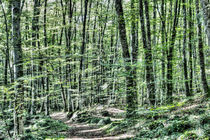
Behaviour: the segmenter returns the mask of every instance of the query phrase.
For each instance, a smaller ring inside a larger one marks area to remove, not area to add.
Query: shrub
[[[170,125],[166,128],[166,130],[169,136],[170,135],[173,133],[178,132],[183,132],[188,129],[192,127],[191,122],[190,121],[180,120],[181,121],[177,120],[173,120],[175,121],[172,121]]]
[[[197,134],[191,131],[187,131],[180,137],[181,139],[182,140],[186,140],[187,139],[191,140],[198,139],[198,136],[196,135]]]
[[[108,116],[107,118],[101,119],[98,123],[98,125],[106,125],[112,122],[111,121],[111,120]]]

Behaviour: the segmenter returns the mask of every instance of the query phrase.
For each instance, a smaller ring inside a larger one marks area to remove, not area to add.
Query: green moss
[[[99,117],[89,117],[87,121],[88,123],[92,123],[95,124],[99,123],[100,119],[101,120],[103,119]]]
[[[60,132],[63,132],[69,130],[69,126],[68,126],[62,122],[57,120],[54,120],[49,117],[36,115],[37,116],[33,116],[27,117],[27,119],[31,119],[30,121],[28,120],[28,122],[25,127],[26,127],[24,136],[22,136],[22,138],[23,140],[27,139],[32,140],[44,140],[46,138],[63,138],[67,137],[65,135]]]
[[[98,125],[106,125],[111,123],[112,122],[110,118],[109,117],[105,117],[107,118],[101,119],[98,123]]]
[[[170,123],[168,127],[166,127],[166,130],[169,136],[170,135],[173,133],[180,132],[184,132],[186,130],[191,128],[192,126],[190,121],[180,120],[174,120],[174,121]]]
[[[127,130],[126,127],[127,129],[128,124],[126,120],[122,120],[124,121],[116,121],[112,122],[106,130],[107,133],[110,134],[116,133],[123,132]]]
[[[158,110],[156,111],[165,110],[173,110],[177,108],[177,107],[181,107],[185,105],[185,102],[178,102],[174,104],[161,106],[151,110]]]
[[[210,114],[205,114],[200,117],[200,121],[201,125],[210,124]]]
[[[159,128],[163,128],[164,126],[162,122],[160,121],[154,121],[150,123],[149,122],[148,127],[151,131],[152,130]]]
[[[198,139],[198,138],[197,134],[191,131],[186,131],[181,137],[180,136],[181,140],[186,140],[187,139],[191,140]]]

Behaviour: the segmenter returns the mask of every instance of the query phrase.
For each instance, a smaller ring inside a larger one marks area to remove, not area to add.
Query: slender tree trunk
[[[162,57],[161,62],[162,60],[161,64],[162,70],[162,103],[163,101],[164,98],[163,98],[165,95],[166,88],[165,73],[165,66],[166,50],[167,45],[166,42],[166,36],[167,38],[166,31],[166,15],[165,8],[166,10],[165,5],[165,0],[162,0],[161,7],[161,16],[162,14],[161,19],[162,23],[161,28],[161,35],[162,51]]]
[[[205,28],[206,32],[208,41],[208,45],[210,48],[210,1],[208,0],[200,0],[203,11],[204,16],[205,26],[206,30]]]
[[[17,135],[23,134],[23,115],[24,105],[23,107],[24,97],[23,82],[21,79],[22,76],[23,78],[23,54],[21,46],[21,29],[20,25],[21,7],[21,0],[13,0],[12,3],[12,34],[14,53],[14,78],[17,83],[15,95],[14,110],[14,134],[15,138]]]
[[[147,89],[147,90],[149,94],[149,100],[151,104],[151,105],[155,105],[155,84],[154,77],[152,53],[151,44],[151,32],[150,25],[149,10],[149,6],[147,1],[145,0],[140,0],[139,2],[140,14],[141,29],[142,33],[142,37],[145,54],[146,75]],[[146,23],[147,28],[147,32],[146,33],[145,26],[145,21],[144,12],[143,1],[144,1],[145,7]]]
[[[187,12],[186,8],[186,4],[187,4],[185,0],[182,0],[183,7],[183,11],[184,21],[183,19],[184,24],[184,28],[183,39],[183,61],[184,75],[184,79],[186,94],[186,96],[191,96],[191,95],[188,82],[188,75],[187,62],[186,53],[187,37],[187,15],[186,11]]]
[[[197,17],[198,33],[198,48],[200,60],[199,62],[200,62],[201,78],[203,86],[204,91],[207,97],[210,97],[210,89],[209,89],[206,77],[205,65],[205,61],[203,49],[203,43],[202,34],[202,30],[200,18],[199,16],[200,12],[199,4],[199,0],[196,0],[196,11]]]
[[[7,86],[8,84],[8,74],[9,58],[9,35],[8,22],[6,13],[1,0],[0,1],[0,2],[2,10],[4,16],[4,20],[6,35],[6,52],[5,50],[6,54],[5,60],[4,73],[4,85]],[[6,92],[3,96],[3,104],[2,109],[3,111],[6,105],[7,99],[6,95],[7,97]]]
[[[137,92],[133,91],[133,81],[134,83],[133,77],[134,79],[132,72],[131,61],[128,44],[127,41],[126,32],[124,16],[122,4],[122,1],[120,0],[116,0],[115,6],[118,17],[119,31],[120,39],[123,53],[123,57],[125,65],[125,68],[127,72],[126,77],[126,88],[127,86],[126,92],[127,108],[127,118],[129,118],[133,116],[135,116],[135,111],[137,108],[137,102],[136,93]]]
[[[168,62],[167,65],[167,101],[168,103],[172,103],[173,101],[172,97],[173,93],[173,54],[175,42],[176,36],[176,28],[178,24],[178,10],[179,12],[178,4],[178,0],[176,0],[174,11],[174,19],[173,23],[172,34],[170,43],[167,57]]]
[[[138,51],[138,26],[135,25],[139,24],[136,21],[137,18],[136,13],[135,0],[131,0],[131,33],[132,39],[131,37],[132,43],[131,41],[132,51],[132,61],[133,69],[132,67],[133,83],[133,98],[136,99],[137,99],[137,91],[138,93],[137,86],[137,67]]]
[[[49,93],[49,73],[47,69],[46,74],[47,72],[46,81],[46,92],[44,101],[45,111],[45,115],[47,115],[48,117],[49,113],[49,97],[48,99]],[[45,0],[44,3],[44,45],[46,49],[48,45],[47,38],[47,2],[49,1]],[[46,63],[49,63],[47,60]]]
[[[82,79],[83,67],[84,55],[83,57],[85,50],[86,38],[85,40],[86,36],[86,24],[87,18],[88,4],[88,0],[85,0],[85,9],[83,21],[83,33],[82,40],[83,38],[81,50],[80,54],[81,53],[80,61],[80,65],[79,80],[79,92],[83,91],[82,90]]]
[[[39,29],[38,25],[39,19],[40,9],[39,11],[40,1],[38,0],[34,0],[34,9],[33,13],[32,26],[32,45],[34,48],[32,49],[36,49],[37,45],[37,41],[38,27]],[[35,114],[36,112],[35,108],[36,106],[36,100],[35,102],[36,97],[36,93],[35,88],[36,90],[36,84],[37,80],[35,81],[31,81],[32,98],[31,103],[31,115]],[[34,74],[36,70],[35,65],[34,67],[34,62],[33,62],[34,60],[32,60],[32,77],[35,76]],[[33,59],[33,50],[32,52],[32,59]]]
[[[189,23],[188,21],[190,31],[189,32],[189,63],[190,71],[189,86],[190,92],[192,95],[193,91],[193,62],[192,64],[193,60],[192,62],[193,58],[192,52],[193,42],[193,37],[194,31],[193,24],[194,20],[193,22],[192,11],[192,1],[194,0],[189,0],[189,6],[190,4],[189,11]]]

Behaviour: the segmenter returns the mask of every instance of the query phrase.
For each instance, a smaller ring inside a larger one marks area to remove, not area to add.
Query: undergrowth
[[[65,133],[61,133],[69,130],[69,126],[68,126],[62,122],[57,120],[54,120],[49,117],[42,115],[38,114],[40,115],[27,115],[25,118],[25,132],[23,136],[21,136],[21,140],[40,140],[51,139],[51,138],[55,139],[64,138],[66,137]]]
[[[158,139],[177,140],[175,139],[184,140],[193,139],[204,140],[208,140],[210,136],[210,115],[208,99],[202,100],[204,99],[195,99],[195,96],[194,99],[190,98],[181,102],[178,102],[171,105],[167,105],[149,109],[143,108],[139,109],[137,114],[135,117],[135,121],[131,121],[126,119],[122,121],[118,121],[112,122],[112,124],[108,126],[107,131],[108,134],[125,133],[131,131],[137,135],[132,139],[136,140],[147,139]]]

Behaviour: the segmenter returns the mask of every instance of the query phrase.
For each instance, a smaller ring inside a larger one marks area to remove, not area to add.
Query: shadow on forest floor
[[[194,97],[183,100],[170,105],[164,105],[156,107],[145,108],[140,106],[134,119],[125,119],[126,112],[122,110],[113,107],[101,106],[94,107],[82,111],[78,111],[73,113],[69,113],[59,112],[51,114],[52,119],[61,121],[70,127],[67,131],[62,131],[63,135],[67,136],[66,140],[70,139],[73,140],[104,140],[135,139],[175,139],[182,140],[189,139],[208,140],[210,136],[210,112],[209,108],[210,104],[209,100],[200,95]]]
[[[106,125],[105,128],[104,126],[97,123],[88,123],[75,121],[71,119],[67,118],[68,114],[63,112],[57,112],[52,114],[51,113],[51,117],[56,120],[59,120],[70,126],[70,128],[68,132],[62,132],[68,137],[64,139],[66,140],[70,139],[71,140],[116,140],[130,138],[134,137],[134,135],[128,133],[115,135],[111,136],[106,134],[108,133],[105,132],[106,128]],[[116,116],[120,113],[124,113],[124,111],[116,108],[107,108],[106,111],[107,113],[112,114],[112,117],[110,117],[111,122],[114,121],[118,120],[123,120],[123,118],[115,117]],[[103,107],[97,107],[96,110],[96,112],[100,110],[100,111],[103,110]],[[107,117],[100,116],[100,118],[105,118]],[[97,117],[99,117],[98,115]],[[100,121],[99,122],[100,124]]]

